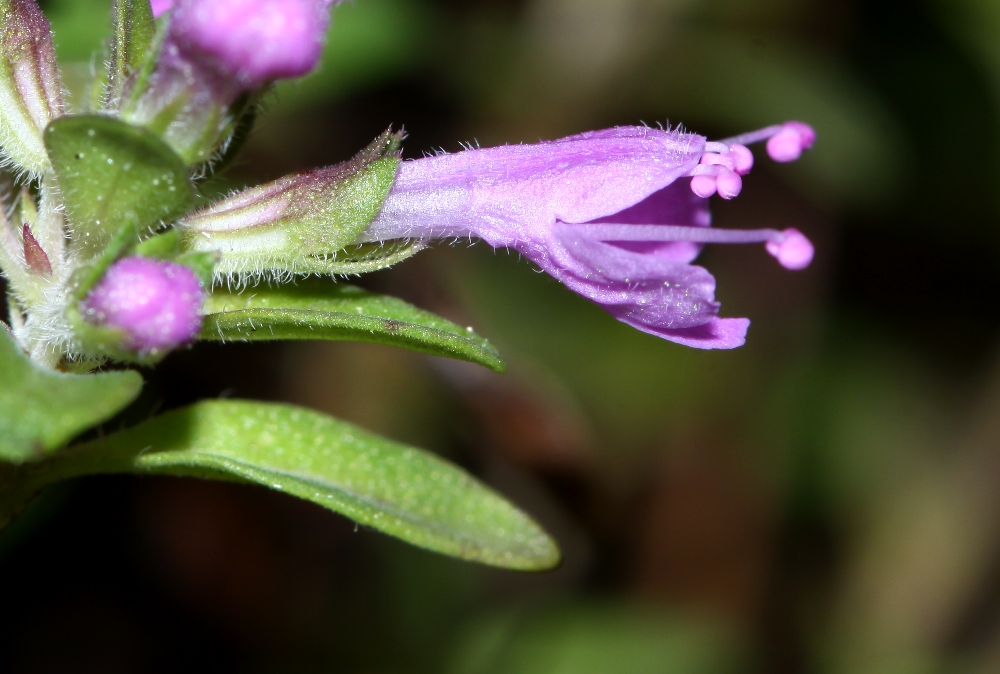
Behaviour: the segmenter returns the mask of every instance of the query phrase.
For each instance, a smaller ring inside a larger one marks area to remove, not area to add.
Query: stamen
[[[712,177],[717,176],[722,168],[725,168],[717,165],[707,164],[697,164],[688,175],[693,176],[707,175]]]
[[[707,150],[709,145],[746,145],[767,140],[767,150],[769,155],[774,161],[783,162],[789,162],[798,159],[803,151],[812,147],[816,136],[815,131],[807,124],[796,121],[790,121],[780,125],[774,125],[758,130],[705,145]]]
[[[725,156],[729,157],[733,164],[733,170],[740,175],[746,175],[752,169],[754,162],[754,158],[752,153],[746,146],[738,144],[733,144],[725,154]]]
[[[573,229],[579,231],[590,238],[602,241],[633,242],[676,242],[711,243],[765,243],[780,239],[783,235],[782,231],[771,229],[741,230],[721,229],[717,228],[667,225],[640,225],[608,223],[571,225]]]
[[[737,173],[731,170],[723,170],[716,178],[717,190],[720,197],[727,200],[735,198],[742,191],[742,179]]]
[[[777,259],[782,266],[791,270],[803,269],[811,263],[814,253],[814,246],[800,231],[791,228],[781,231],[773,229],[739,230],[667,225],[642,225],[607,223],[594,224],[579,224],[569,225],[574,230],[592,239],[607,242],[679,242],[729,244],[765,243],[767,252]],[[738,179],[735,173],[729,172]],[[697,176],[694,180],[705,176]]]
[[[721,155],[715,154],[707,154],[702,159],[703,163],[696,166],[690,173],[692,179],[690,186],[693,192],[701,198],[708,198],[717,193],[723,198],[728,200],[736,197],[742,189],[742,180],[738,174],[730,168],[732,163]]]
[[[734,163],[732,159],[725,155],[717,153],[705,153],[700,160],[700,164],[709,165],[720,165],[732,170],[734,167]]]
[[[781,131],[767,141],[767,149],[769,156],[777,162],[789,162],[797,160],[801,155],[803,151],[811,147],[815,139],[815,132],[809,126],[799,122],[787,122],[783,127]]]
[[[803,269],[811,263],[814,255],[814,248],[812,243],[798,230],[791,228],[782,232],[782,237],[768,242],[766,246],[767,252],[776,258],[783,267],[792,270],[798,270]]]
[[[781,131],[784,125],[773,125],[764,128],[721,140],[716,142],[727,146],[738,145],[748,145],[767,140]]]
[[[701,198],[708,198],[717,193],[724,199],[732,199],[740,193],[743,186],[739,176],[749,173],[754,163],[753,154],[745,145],[767,140],[767,153],[776,162],[789,162],[798,159],[804,150],[809,149],[815,141],[815,131],[808,125],[794,120],[780,125],[775,125],[715,142],[706,142],[699,163],[689,174],[692,178],[690,185],[693,192]]]
[[[708,174],[700,174],[693,177],[690,184],[691,188],[695,195],[702,198],[709,198],[717,192],[717,182],[715,176]]]

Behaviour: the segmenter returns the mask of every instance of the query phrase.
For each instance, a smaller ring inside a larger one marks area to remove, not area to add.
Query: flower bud
[[[155,18],[159,16],[172,8],[174,4],[174,0],[152,0],[152,10]],[[344,0],[323,0],[323,4],[325,8],[328,8],[343,1]]]
[[[298,77],[311,71],[319,61],[329,17],[323,0],[178,0],[171,20],[170,37],[191,60],[201,60],[209,66],[233,77],[246,89],[252,89],[270,80]]]
[[[56,63],[49,23],[33,0],[0,0],[0,149],[19,167],[35,173],[42,173],[49,164],[42,139],[42,132],[51,119],[61,114],[63,105],[60,80]]]
[[[123,346],[138,353],[151,353],[171,349],[193,340],[199,333],[202,320],[201,311],[205,296],[201,283],[193,271],[184,265],[141,257],[129,257],[120,260],[110,267],[103,278],[90,292],[82,303],[81,309],[88,322],[120,330],[124,335]]]
[[[160,14],[170,9],[169,22],[154,72],[150,78],[132,84],[146,88],[126,95],[121,113],[127,121],[148,127],[161,134],[171,147],[189,164],[207,161],[233,132],[234,124],[254,100],[253,94],[272,81],[304,75],[315,67],[321,57],[324,35],[329,22],[329,3],[325,0],[176,0],[171,3],[157,3],[154,11]]]

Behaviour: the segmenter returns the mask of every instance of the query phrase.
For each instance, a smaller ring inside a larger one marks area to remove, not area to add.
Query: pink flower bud
[[[203,58],[220,71],[237,76],[242,83],[250,88],[271,80],[301,76],[313,69],[319,61],[329,20],[327,0],[175,0],[169,39],[194,59]]]
[[[171,349],[195,339],[200,330],[202,320],[201,311],[205,294],[198,277],[188,267],[175,263],[140,257],[129,257],[118,261],[109,268],[104,277],[91,291],[83,303],[82,310],[87,319],[97,324],[121,330],[125,335],[124,346],[137,352],[144,353]]]

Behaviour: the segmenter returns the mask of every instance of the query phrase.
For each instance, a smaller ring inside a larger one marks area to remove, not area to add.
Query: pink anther
[[[780,232],[781,236],[766,242],[766,251],[777,259],[780,264],[787,269],[794,270],[801,270],[810,265],[814,255],[814,246],[802,233],[795,229],[791,228]]]
[[[736,172],[727,169],[721,171],[716,178],[716,184],[718,193],[720,197],[727,200],[735,198],[742,191],[742,179]]]
[[[700,160],[700,164],[705,165],[717,165],[722,166],[730,170],[734,170],[734,163],[732,159],[724,154],[712,153],[705,153]]]
[[[691,190],[699,197],[704,198],[708,198],[715,194],[717,190],[717,180],[715,176],[708,174],[701,174],[694,176],[691,180]]]
[[[792,128],[798,132],[802,143],[803,150],[811,149],[816,139],[816,134],[814,129],[809,125],[805,123],[797,121],[788,121],[783,126],[787,128]]]
[[[729,150],[725,154],[733,164],[730,168],[740,175],[746,175],[752,169],[754,162],[753,154],[750,149],[743,145],[735,144],[730,146]]]
[[[779,132],[770,138],[767,143],[767,150],[770,157],[776,162],[789,162],[797,160],[804,150],[808,149],[813,145],[816,136],[814,130],[804,123],[792,121],[784,124]]]
[[[802,155],[802,145],[800,136],[794,129],[784,129],[768,140],[767,145],[767,152],[772,159],[777,162],[791,162],[796,160]]]

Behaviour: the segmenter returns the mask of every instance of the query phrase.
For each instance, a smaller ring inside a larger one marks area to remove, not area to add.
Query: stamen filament
[[[785,125],[773,125],[764,128],[721,140],[715,143],[727,146],[735,144],[744,145],[748,145],[766,140],[772,137],[782,130]]]
[[[764,243],[772,241],[781,241],[785,236],[783,232],[774,229],[736,230],[701,227],[666,225],[641,225],[606,223],[592,224],[569,225],[575,230],[579,231],[589,237],[600,241],[633,242],[677,242],[746,244],[751,243]]]

